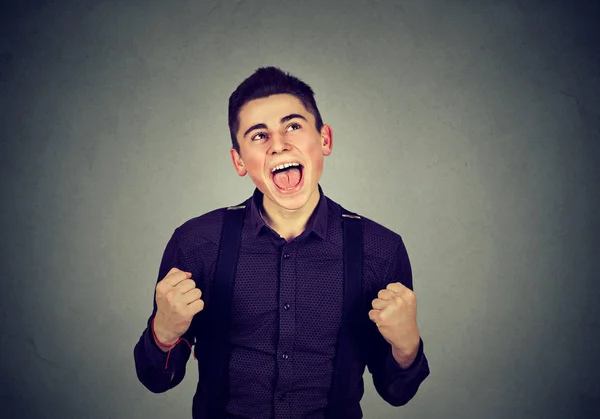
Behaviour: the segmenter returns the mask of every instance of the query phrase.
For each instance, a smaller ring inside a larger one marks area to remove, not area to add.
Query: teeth
[[[294,166],[300,166],[298,163],[294,162],[290,163],[288,163],[282,164],[273,168],[272,171],[273,172],[286,168]]]

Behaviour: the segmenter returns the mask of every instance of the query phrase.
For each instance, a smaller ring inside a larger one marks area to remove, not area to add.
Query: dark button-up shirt
[[[226,404],[227,418],[323,418],[327,407],[343,301],[343,238],[340,206],[323,194],[319,185],[320,199],[303,234],[287,242],[266,224],[261,215],[262,195],[257,188],[247,205],[234,287],[229,336],[231,347],[228,381],[229,394]],[[367,353],[352,360],[346,418],[362,418],[362,412],[359,403],[363,395],[363,372],[367,366],[379,395],[393,406],[404,405],[415,395],[420,384],[430,373],[421,340],[417,358],[409,368],[403,370],[393,358],[390,347],[371,321],[365,333]],[[175,230],[165,249],[157,280],[163,279],[172,267],[191,272],[206,304],[210,304],[210,291],[217,259],[224,209],[219,209],[187,221]],[[406,249],[399,235],[363,216],[364,250],[362,298],[366,318],[379,290],[394,282],[400,282],[412,289],[412,273]],[[182,381],[191,348],[183,341],[168,354],[158,349],[149,326],[157,308],[155,303],[147,327],[133,351],[138,379],[150,390],[157,393],[169,390]],[[192,409],[194,419],[204,418],[206,383],[203,378],[208,360],[198,356],[199,379]],[[199,355],[206,333],[199,318],[202,312],[195,317],[190,328],[183,336],[194,347],[194,354]]]

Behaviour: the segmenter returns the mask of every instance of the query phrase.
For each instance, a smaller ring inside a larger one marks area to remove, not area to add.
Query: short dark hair
[[[249,101],[277,94],[289,94],[295,96],[314,117],[316,124],[316,128],[319,132],[323,125],[322,119],[314,98],[314,93],[311,87],[299,79],[287,73],[276,67],[259,67],[255,72],[241,83],[231,95],[229,99],[228,116],[228,121],[232,144],[232,146],[239,154],[240,150],[236,135],[239,129],[239,114],[242,107]]]

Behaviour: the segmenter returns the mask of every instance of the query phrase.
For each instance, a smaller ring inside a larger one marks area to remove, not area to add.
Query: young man
[[[300,80],[274,67],[261,68],[239,85],[229,98],[229,125],[232,142],[231,158],[238,176],[249,175],[256,186],[253,196],[241,205],[219,209],[189,220],[174,231],[161,260],[153,312],[134,352],[137,377],[151,392],[164,392],[181,383],[193,344],[200,377],[193,403],[193,418],[362,418],[360,403],[363,393],[363,374],[366,365],[379,395],[391,405],[401,406],[411,399],[430,372],[416,320],[416,302],[409,259],[401,236],[374,222],[347,211],[324,195],[319,183],[324,160],[332,151],[333,135],[331,127],[323,123],[311,88]],[[239,223],[234,227],[235,213]]]

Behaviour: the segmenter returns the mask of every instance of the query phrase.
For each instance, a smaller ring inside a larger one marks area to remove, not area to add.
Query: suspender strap
[[[207,324],[210,338],[207,342],[209,355],[207,369],[207,377],[201,379],[205,380],[208,391],[207,404],[207,418],[212,419],[222,418],[227,394],[227,377],[230,352],[229,345],[230,315],[233,292],[233,287],[237,263],[241,235],[245,214],[245,204],[232,207],[228,207],[225,212],[214,279],[212,286],[209,305],[207,305]]]
[[[362,222],[359,216],[342,208],[343,239],[344,277],[344,298],[341,324],[338,338],[331,390],[327,416],[331,419],[344,417],[348,404],[347,396],[349,392],[350,367],[353,351],[358,350],[358,341],[353,333],[360,329],[361,299],[363,252]]]

